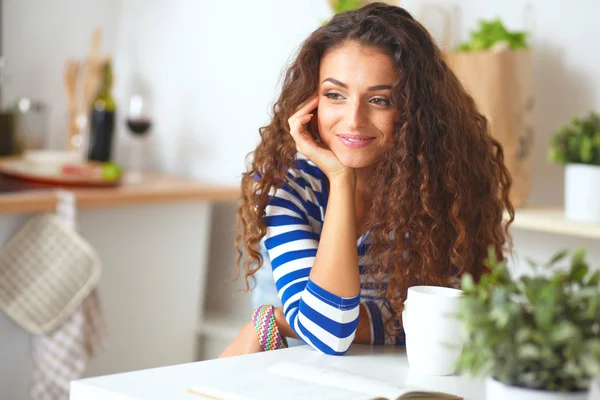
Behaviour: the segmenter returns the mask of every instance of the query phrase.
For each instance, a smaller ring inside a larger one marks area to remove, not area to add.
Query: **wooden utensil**
[[[68,58],[65,63],[63,81],[67,98],[68,115],[67,146],[69,150],[73,150],[73,141],[72,139],[78,132],[76,120],[78,112],[77,91],[78,78],[80,69],[80,63],[76,60]]]
[[[90,52],[88,56],[84,75],[83,88],[83,105],[85,110],[89,111],[100,84],[100,71],[101,57],[100,48],[102,36],[101,28],[96,28],[92,34]]]
[[[85,141],[83,137],[78,137],[78,135],[85,135],[85,131],[87,127],[85,122],[86,118],[90,113],[93,100],[96,95],[100,85],[101,77],[101,68],[102,58],[100,50],[102,35],[101,29],[97,28],[92,32],[90,44],[90,51],[85,61],[80,63],[72,60],[68,60],[65,74],[69,79],[64,78],[68,85],[66,83],[67,96],[69,104],[69,126],[66,146],[69,151],[74,151],[82,153]],[[77,68],[73,67],[72,63],[77,63]],[[84,153],[80,156],[85,157]]]

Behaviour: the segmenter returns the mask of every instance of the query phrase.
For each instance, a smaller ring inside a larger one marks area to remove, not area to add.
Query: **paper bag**
[[[480,112],[487,117],[491,134],[502,145],[505,157],[504,161],[513,179],[510,198],[515,207],[521,206],[528,197],[531,187],[531,172],[533,133],[533,109],[534,103],[532,78],[532,53],[528,50],[508,51],[497,52],[486,51],[478,52],[449,52],[445,54],[446,61],[461,82],[468,93],[473,97]]]

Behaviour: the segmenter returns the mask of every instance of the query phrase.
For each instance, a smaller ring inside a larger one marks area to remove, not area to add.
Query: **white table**
[[[484,381],[468,379],[460,376],[440,377],[423,376],[409,371],[404,349],[387,346],[369,346],[353,345],[348,354],[341,356],[329,356],[320,354],[306,346],[236,357],[206,361],[85,379],[72,382],[70,400],[199,400],[203,397],[188,393],[188,389],[196,385],[226,387],[235,384],[257,382],[266,375],[269,368],[277,363],[289,361],[339,369],[358,375],[392,382],[400,386],[408,386],[451,393],[462,396],[467,400],[484,400]],[[292,394],[279,392],[267,396],[261,395],[262,400],[295,400]],[[273,379],[278,379],[277,375],[272,375]],[[297,400],[309,400],[304,398]]]

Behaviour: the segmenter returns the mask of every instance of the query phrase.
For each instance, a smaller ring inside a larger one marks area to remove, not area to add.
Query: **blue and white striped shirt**
[[[383,305],[387,302],[378,296],[374,282],[367,277],[366,271],[368,264],[365,254],[368,247],[368,233],[361,236],[358,240],[359,269],[361,276],[361,294],[351,298],[341,298],[325,290],[308,278],[316,255],[327,205],[328,194],[325,174],[313,163],[298,153],[297,167],[288,171],[288,181],[284,186],[274,192],[266,209],[265,222],[267,226],[267,232],[261,243],[264,259],[264,268],[271,266],[277,293],[283,307],[285,318],[299,338],[315,349],[327,354],[341,355],[347,351],[355,336],[358,323],[359,307],[362,302],[369,314],[372,344],[404,344],[403,334],[397,337],[384,334],[384,321],[390,315],[388,309]]]

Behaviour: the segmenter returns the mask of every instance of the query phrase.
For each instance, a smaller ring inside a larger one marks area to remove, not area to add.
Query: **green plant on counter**
[[[355,10],[361,8],[364,4],[362,0],[327,0],[334,14],[339,14],[344,12],[349,11]],[[322,21],[321,25],[326,25],[329,21],[329,19]]]
[[[573,118],[570,124],[561,127],[556,131],[551,140],[548,155],[549,160],[556,163],[561,164],[573,163],[595,165],[600,165],[600,114],[591,111],[588,116],[584,118]]]
[[[358,9],[362,7],[363,3],[359,0],[330,0],[330,4],[335,14],[343,13],[344,12]]]
[[[497,260],[491,249],[486,264],[491,271],[476,284],[468,273],[462,277],[461,287],[464,292],[461,302],[460,317],[464,325],[466,340],[457,368],[471,375],[490,376],[508,385],[558,392],[571,392],[587,390],[593,378],[600,375],[600,269],[592,273],[587,262],[585,250],[580,249],[573,253],[568,269],[555,268],[556,264],[567,256],[567,250],[559,251],[542,268],[528,259],[535,275],[512,278],[505,263]]]
[[[516,50],[523,49],[527,49],[527,45],[526,41],[527,37],[527,32],[509,32],[503,24],[499,17],[491,21],[479,20],[479,29],[470,32],[470,40],[461,44],[457,47],[457,51],[470,52],[492,50],[495,48]]]

